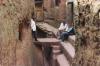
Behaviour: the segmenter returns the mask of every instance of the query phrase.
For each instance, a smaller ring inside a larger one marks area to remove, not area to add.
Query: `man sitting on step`
[[[69,28],[68,27],[68,26],[66,22],[64,20],[62,23],[61,21],[60,27],[59,25],[57,36],[60,36],[62,32],[66,31],[64,30]]]
[[[64,32],[61,33],[60,38],[63,42],[67,37],[67,40],[70,35],[75,35],[75,32],[73,27],[68,27],[70,28],[66,28]]]

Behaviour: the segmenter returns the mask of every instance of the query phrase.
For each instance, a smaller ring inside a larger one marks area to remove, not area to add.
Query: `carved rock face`
[[[99,57],[100,49],[98,44],[100,44],[100,39],[99,37],[100,29],[99,25],[100,26],[98,23],[100,15],[99,17],[98,14],[99,11],[97,10],[96,12],[92,12],[93,10],[94,8],[94,10],[97,9],[98,5],[97,7],[97,4],[93,3],[93,9],[92,7],[91,9],[92,5],[91,4],[86,3],[83,5],[79,5],[78,9],[79,7],[79,10],[80,8],[79,13],[82,13],[83,17],[82,15],[81,17],[77,16],[74,17],[80,17],[78,19],[79,22],[80,20],[79,24],[75,23],[76,28],[77,26],[76,30],[78,33],[77,37],[81,37],[76,39],[77,43],[76,41],[77,45],[76,43],[76,48],[78,48],[76,52],[76,57],[75,62],[76,60],[76,66],[99,66],[100,64],[100,62],[97,61],[100,61],[100,55]],[[91,8],[88,8],[87,5],[88,4],[88,6]],[[84,26],[81,25],[85,24],[84,25]],[[84,19],[84,24],[83,22]],[[77,20],[76,18],[75,20]],[[100,2],[99,3],[100,5]]]

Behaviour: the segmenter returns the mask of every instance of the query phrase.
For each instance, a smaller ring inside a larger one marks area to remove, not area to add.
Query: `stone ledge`
[[[64,55],[65,54],[61,54],[57,56],[57,61],[59,66],[70,66],[70,65],[67,59]]]

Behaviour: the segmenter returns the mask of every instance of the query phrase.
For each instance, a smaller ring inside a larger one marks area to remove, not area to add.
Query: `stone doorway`
[[[43,0],[35,0],[35,9],[34,7],[35,11],[35,15],[36,21],[40,21],[38,22],[43,21],[44,21],[44,17],[43,6]]]

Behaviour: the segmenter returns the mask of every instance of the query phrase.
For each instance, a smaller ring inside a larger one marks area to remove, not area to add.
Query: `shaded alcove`
[[[42,30],[38,27],[37,28],[37,37],[40,38],[46,38],[47,37],[47,33]]]

